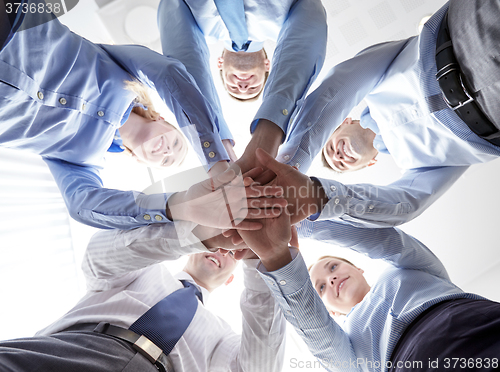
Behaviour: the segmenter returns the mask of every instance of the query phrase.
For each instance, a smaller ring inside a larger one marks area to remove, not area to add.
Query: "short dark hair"
[[[220,69],[220,76],[222,83],[223,86],[226,91],[231,98],[240,102],[253,102],[258,100],[258,99],[261,95],[263,91],[269,75],[269,71],[266,71],[265,74],[264,81],[262,85],[262,88],[258,94],[254,97],[246,99],[242,99],[234,96],[228,91],[224,82],[224,79],[222,69]],[[263,49],[265,59],[269,58],[268,57],[266,52],[264,48]],[[224,52],[225,51],[223,51],[222,56]]]

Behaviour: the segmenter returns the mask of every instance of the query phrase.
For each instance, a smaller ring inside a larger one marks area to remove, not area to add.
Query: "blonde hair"
[[[125,89],[130,91],[138,95],[134,101],[147,108],[147,110],[140,106],[135,106],[132,110],[132,112],[145,118],[151,120],[157,120],[161,115],[157,112],[156,112],[150,96],[149,95],[146,86],[136,79],[131,81],[124,81]]]

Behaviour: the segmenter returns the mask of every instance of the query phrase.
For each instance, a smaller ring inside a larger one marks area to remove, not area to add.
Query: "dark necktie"
[[[185,287],[174,292],[167,296],[152,307],[129,327],[130,330],[146,337],[163,350],[167,356],[182,336],[194,317],[198,304],[197,297],[202,301],[202,296],[196,286],[182,279],[181,281]]]
[[[243,0],[214,0],[215,4],[222,19],[227,28],[232,41],[232,47],[234,51],[246,51],[251,42],[248,39],[248,33],[245,16]]]

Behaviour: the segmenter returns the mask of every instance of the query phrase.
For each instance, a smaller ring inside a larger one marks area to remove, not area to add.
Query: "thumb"
[[[281,174],[283,171],[284,167],[288,166],[277,161],[270,155],[264,150],[260,148],[258,148],[255,153],[257,158],[262,165],[273,172],[277,175]]]

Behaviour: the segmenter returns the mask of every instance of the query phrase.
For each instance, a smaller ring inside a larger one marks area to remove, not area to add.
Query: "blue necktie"
[[[202,297],[200,291],[192,284],[186,281],[182,280],[184,287],[167,296],[152,307],[129,327],[130,330],[138,334],[143,335],[163,350],[167,356],[182,336],[194,317],[198,304],[197,297],[202,301]]]
[[[233,51],[246,51],[251,42],[248,39],[248,32],[246,24],[245,14],[243,0],[214,0],[216,6],[221,17],[229,32],[232,42]]]

